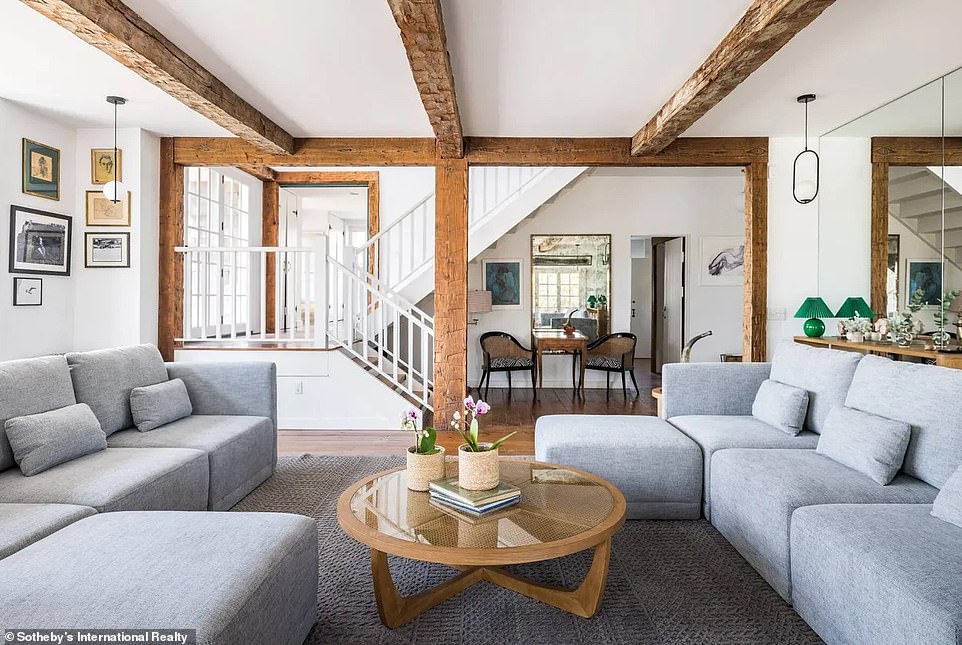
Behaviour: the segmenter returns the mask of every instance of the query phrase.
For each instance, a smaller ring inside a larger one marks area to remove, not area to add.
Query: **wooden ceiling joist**
[[[292,136],[236,94],[222,82],[119,0],[21,0],[27,5],[108,55],[178,100],[258,149],[275,154],[290,153],[295,148]]]
[[[267,153],[249,143],[236,138],[222,137],[205,138],[176,138],[174,146],[175,163],[190,166],[228,166],[255,165],[289,167],[348,166],[434,166],[436,159],[435,138],[319,138],[295,139],[293,153],[289,155]]]
[[[438,153],[441,158],[461,158],[463,154],[463,134],[458,110],[454,78],[446,43],[440,0],[387,0],[400,31],[415,82],[436,137]]]
[[[262,181],[276,181],[277,173],[271,168],[269,166],[253,164],[242,164],[236,166],[236,168]]]
[[[705,61],[643,127],[632,137],[631,154],[636,156],[653,155],[663,150],[731,92],[805,27],[833,4],[834,0],[755,0],[744,15]]]

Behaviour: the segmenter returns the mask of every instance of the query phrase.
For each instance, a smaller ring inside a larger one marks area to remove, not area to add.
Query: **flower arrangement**
[[[463,412],[455,412],[451,425],[465,441],[464,450],[468,452],[484,452],[497,449],[502,443],[517,432],[513,432],[489,444],[479,442],[479,423],[478,418],[488,413],[491,409],[489,404],[482,400],[474,401],[473,397],[469,396],[463,400]]]
[[[435,429],[431,427],[420,429],[418,425],[418,421],[419,415],[417,409],[410,408],[403,413],[402,418],[401,429],[415,432],[415,445],[408,451],[418,454],[430,455],[440,452],[439,448],[436,445],[437,434]]]

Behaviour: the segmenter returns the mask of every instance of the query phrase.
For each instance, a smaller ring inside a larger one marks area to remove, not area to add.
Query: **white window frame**
[[[189,167],[185,169],[184,204],[184,244],[189,247],[250,247],[251,221],[250,184],[246,179],[220,169]],[[238,334],[246,334],[251,323],[252,271],[250,253],[211,253],[205,262],[191,260],[185,271],[192,271],[190,280],[191,294],[185,294],[185,298],[190,298],[191,324],[190,337],[212,337],[231,327],[231,314],[237,317],[235,329]],[[204,289],[200,275],[203,264],[215,275],[220,272],[220,298],[218,303],[216,283],[207,285],[207,307],[203,307]],[[236,285],[232,284],[231,270],[247,273],[238,278]],[[233,257],[239,266],[234,268]],[[206,176],[207,183],[201,183]]]

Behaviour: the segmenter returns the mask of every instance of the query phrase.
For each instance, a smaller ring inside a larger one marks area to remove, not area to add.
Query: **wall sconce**
[[[796,156],[793,166],[793,198],[800,204],[808,204],[816,198],[819,190],[819,158],[818,153],[808,147],[808,104],[816,100],[816,94],[805,94],[797,97],[797,102],[804,104],[805,108],[805,124],[804,129],[805,145],[804,150]],[[814,175],[814,181],[810,178]]]
[[[469,314],[477,314],[492,312],[492,294],[490,291],[476,290],[468,291],[467,298],[467,309]],[[479,320],[476,315],[474,318],[468,321],[468,324],[475,325],[479,324]]]

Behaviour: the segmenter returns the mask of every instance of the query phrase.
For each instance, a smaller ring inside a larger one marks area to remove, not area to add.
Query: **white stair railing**
[[[184,292],[182,334],[176,341],[183,343],[227,342],[292,344],[305,342],[325,346],[326,295],[324,275],[325,243],[321,250],[309,247],[178,247],[174,250],[183,256],[184,275],[183,286]],[[267,281],[267,257],[274,257],[274,331],[268,334]]]
[[[355,267],[359,270],[364,267],[365,273],[372,257],[381,283],[391,290],[397,290],[412,276],[431,264],[434,259],[435,198],[433,193],[418,201],[414,206],[356,250]],[[519,195],[530,183],[538,179],[549,168],[545,167],[471,167],[469,171],[469,228],[481,224],[485,218],[504,206]]]
[[[432,409],[433,390],[434,338],[433,319],[415,306],[385,287],[375,277],[357,272],[328,256],[326,260],[332,316],[328,328],[328,338],[365,364],[371,370],[379,374],[427,409]]]

